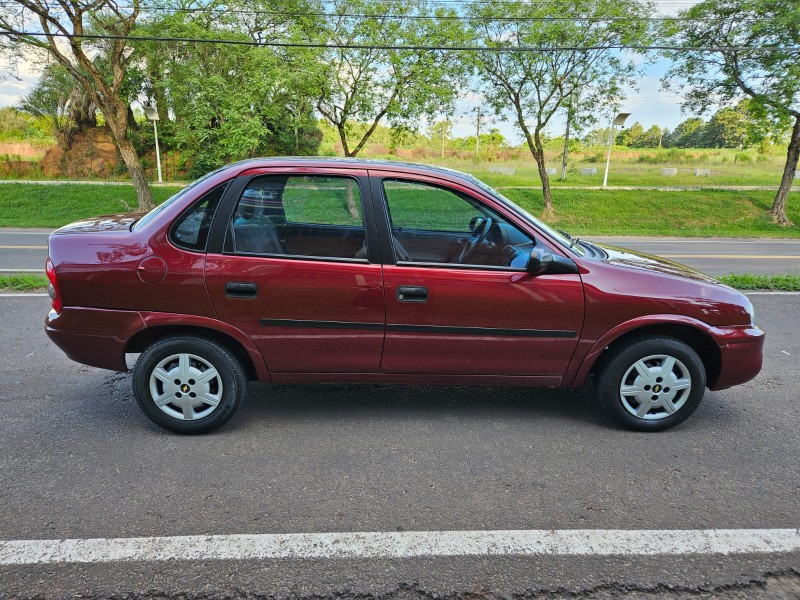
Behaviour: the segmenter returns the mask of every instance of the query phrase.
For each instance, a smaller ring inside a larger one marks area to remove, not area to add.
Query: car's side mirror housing
[[[530,253],[526,269],[531,275],[554,274],[578,274],[578,269],[576,263],[569,258],[554,254],[546,248],[535,246]]]

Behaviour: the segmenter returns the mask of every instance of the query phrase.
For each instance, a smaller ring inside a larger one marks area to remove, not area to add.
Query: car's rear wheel
[[[145,415],[158,425],[173,432],[188,434],[206,433],[215,430],[229,420],[242,403],[247,393],[247,381],[241,365],[234,355],[225,347],[213,341],[193,336],[175,336],[156,341],[142,352],[135,366],[133,377],[133,388],[138,403]]]
[[[702,360],[692,348],[680,340],[666,337],[640,338],[612,353],[605,362],[598,379],[597,386],[598,398],[606,413],[623,425],[633,430],[646,431],[657,431],[672,427],[685,420],[700,404],[705,391],[706,375]]]

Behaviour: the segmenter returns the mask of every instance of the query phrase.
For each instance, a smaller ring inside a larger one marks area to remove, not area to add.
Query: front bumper
[[[138,331],[145,328],[145,324],[139,312],[75,307],[66,307],[59,313],[52,309],[45,319],[45,330],[49,338],[71,359],[77,362],[91,366],[118,371],[127,371],[127,364],[125,358],[125,349],[127,341]]]
[[[725,389],[743,383],[752,379],[760,372],[763,360],[763,349],[765,338],[765,332],[756,326],[732,326],[734,327],[716,328],[713,334],[720,348],[720,371],[715,381],[709,385],[709,389],[714,390]]]

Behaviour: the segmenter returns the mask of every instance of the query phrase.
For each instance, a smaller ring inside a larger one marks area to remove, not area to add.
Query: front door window
[[[390,219],[393,248],[397,262],[471,265],[515,268],[524,266],[533,244],[531,238],[501,217],[498,213],[467,196],[448,189],[419,182],[385,179],[382,184]]]

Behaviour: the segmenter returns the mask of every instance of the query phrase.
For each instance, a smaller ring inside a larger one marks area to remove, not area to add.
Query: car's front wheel
[[[213,431],[228,421],[243,402],[247,392],[247,381],[241,365],[234,355],[225,347],[211,340],[193,336],[175,336],[156,341],[142,352],[136,364],[133,375],[133,390],[138,403],[145,415],[158,425],[173,432],[187,434],[198,434]]]
[[[600,372],[597,384],[598,397],[602,407],[613,418],[628,428],[641,431],[657,431],[672,427],[685,420],[698,406],[704,394],[706,382],[705,368],[699,356],[689,345],[677,339],[665,337],[638,338],[627,346],[614,350]]]

